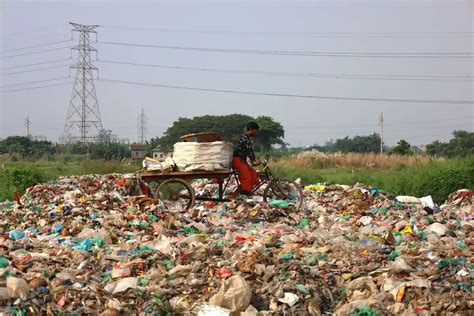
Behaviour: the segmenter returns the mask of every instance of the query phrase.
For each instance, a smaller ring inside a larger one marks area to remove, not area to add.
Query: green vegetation
[[[331,151],[347,153],[348,152],[363,153],[376,152],[380,152],[380,141],[381,143],[380,136],[375,133],[368,136],[356,136],[352,138],[346,137],[342,139],[338,139],[335,143],[333,148],[331,148]]]
[[[360,182],[383,189],[390,193],[417,196],[431,195],[439,203],[446,199],[449,193],[461,188],[474,188],[474,133],[460,130],[453,132],[453,138],[447,143],[436,141],[428,145],[425,155],[414,155],[408,142],[401,140],[389,151],[389,155],[379,156],[380,137],[376,134],[338,139],[333,145],[323,147],[315,146],[308,148],[331,153],[320,156],[308,155],[290,156],[306,150],[302,149],[287,149],[283,141],[284,130],[281,124],[266,116],[253,117],[239,114],[220,116],[205,116],[190,118],[181,118],[170,126],[162,137],[153,138],[147,145],[149,153],[158,146],[168,150],[184,134],[208,131],[218,132],[226,140],[236,143],[249,121],[257,121],[261,127],[259,135],[254,142],[259,155],[268,154],[279,160],[271,165],[279,176],[291,179],[301,178],[304,184],[323,182],[350,184]],[[0,140],[0,200],[11,199],[14,191],[23,192],[26,187],[61,176],[101,173],[118,173],[133,172],[140,169],[140,162],[123,161],[131,155],[127,144],[112,142],[109,131],[103,131],[98,138],[99,143],[85,146],[78,143],[67,145],[54,144],[48,141],[37,141],[21,136],[12,136]],[[435,160],[429,156],[442,156],[457,159]]]
[[[399,141],[396,146],[390,149],[389,154],[406,155],[413,155],[413,152],[410,145],[406,140],[403,139]]]
[[[41,171],[37,169],[34,169],[30,167],[17,167],[10,169],[6,169],[5,173],[6,179],[6,185],[15,191],[22,192],[27,188],[34,185],[44,182],[46,179],[46,175]]]
[[[232,114],[230,115],[217,116],[211,115],[202,116],[191,118],[180,118],[169,127],[162,137],[153,138],[148,144],[148,150],[149,152],[158,146],[167,150],[171,150],[174,143],[176,143],[180,137],[187,134],[212,131],[220,134],[223,139],[232,143],[237,143],[240,137],[243,133],[248,122],[253,121],[257,122],[261,128],[255,140],[255,144],[256,150],[265,151],[269,151],[273,145],[284,145],[283,139],[284,135],[284,130],[282,125],[271,118],[267,116],[261,116],[254,118],[250,116],[238,114]]]
[[[55,146],[49,141],[34,141],[27,137],[21,136],[10,136],[3,140],[0,140],[0,155],[3,154],[18,155],[38,158],[47,155],[51,155],[55,153]]]
[[[447,143],[436,141],[428,145],[427,144],[426,152],[430,155],[434,156],[457,157],[466,157],[474,154],[474,133],[460,130],[458,130],[453,132],[453,138]]]
[[[303,184],[311,184],[321,182],[335,183],[352,185],[358,182],[364,183],[384,190],[389,193],[395,195],[410,195],[419,197],[428,195],[432,195],[433,199],[438,203],[442,203],[447,198],[450,193],[462,188],[467,188],[474,189],[474,156],[468,158],[447,160],[429,163],[423,166],[406,166],[402,164],[396,166],[380,169],[368,167],[361,167],[357,168],[351,167],[327,168],[323,169],[313,168],[290,167],[286,165],[282,167],[277,165],[271,169],[279,176],[290,179],[301,178]]]
[[[129,145],[123,143],[113,142],[103,142],[85,145],[80,143],[75,143],[68,145],[64,145],[54,144],[49,141],[45,141],[33,140],[24,136],[11,136],[0,141],[0,154],[8,154],[11,160],[15,161],[21,158],[28,159],[35,159],[44,158],[54,160],[57,155],[86,155],[88,154],[91,159],[103,159],[108,160],[130,158],[130,152]],[[103,137],[98,139],[105,139]]]
[[[6,157],[0,159],[0,166],[3,166],[0,170],[0,201],[7,199],[11,200],[13,191],[23,192],[25,188],[36,183],[54,179],[60,176],[92,174],[117,173],[122,173],[135,172],[141,168],[141,161],[125,162],[114,160],[107,161],[103,160],[87,160],[85,156],[77,155],[58,155],[49,160],[45,159],[33,161],[27,161],[23,160],[17,161],[12,161]]]

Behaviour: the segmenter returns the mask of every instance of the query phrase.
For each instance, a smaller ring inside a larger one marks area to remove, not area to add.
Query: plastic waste
[[[296,304],[298,302],[299,298],[296,294],[288,292],[285,292],[283,298],[279,298],[278,301],[279,301],[288,305],[288,306],[292,306]]]
[[[448,228],[444,225],[440,223],[434,223],[430,225],[429,228],[430,231],[436,233],[436,234],[441,236],[446,235]]]
[[[197,316],[229,316],[231,315],[231,311],[217,306],[207,305],[202,305],[195,309]]]
[[[118,281],[107,284],[104,289],[108,292],[112,294],[116,294],[125,291],[130,288],[134,289],[137,288],[138,284],[138,278],[134,277],[127,277],[129,278],[124,278]]]
[[[232,312],[243,311],[247,308],[250,303],[251,298],[252,294],[250,287],[245,279],[238,275],[236,275],[222,281],[221,286],[219,290],[209,301],[210,305],[213,305],[225,308]]]
[[[419,203],[402,203],[382,190],[359,183],[352,186],[323,183],[325,190],[305,190],[305,211],[294,211],[291,205],[286,209],[264,203],[259,192],[250,201],[240,200],[222,203],[197,201],[195,207],[189,210],[157,201],[141,194],[136,175],[109,174],[63,177],[27,189],[19,202],[0,202],[2,221],[0,228],[0,274],[5,282],[0,282],[0,306],[17,315],[34,314],[63,314],[73,311],[78,314],[90,315],[179,315],[187,313],[230,314],[234,306],[242,316],[292,314],[317,315],[332,314],[341,315],[379,313],[383,315],[402,314],[469,314],[472,309],[471,277],[473,273],[472,257],[474,220],[472,213],[474,198],[471,190],[460,190],[452,193],[441,206],[429,207],[431,201],[421,198]],[[198,195],[209,197],[216,196],[218,185],[214,179],[199,179],[191,184]],[[23,279],[29,290],[14,293],[18,298],[9,297],[6,278]],[[24,232],[25,236],[16,240],[9,237],[12,231]],[[214,299],[225,307],[202,304]],[[228,188],[231,192],[238,186],[232,178]]]
[[[28,298],[29,290],[30,290],[28,284],[24,279],[12,277],[7,277],[6,282],[6,286],[9,298],[13,298],[18,299],[25,300]]]
[[[22,231],[17,230],[13,230],[9,232],[9,238],[16,241],[17,240],[21,239],[25,237],[25,233]]]
[[[289,205],[288,201],[282,200],[274,200],[270,203],[273,207],[274,206],[286,209],[287,207],[288,209]]]

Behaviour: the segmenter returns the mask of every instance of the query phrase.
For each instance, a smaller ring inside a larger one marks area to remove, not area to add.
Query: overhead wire
[[[473,117],[469,116],[462,116],[464,117],[450,118],[445,118],[437,120],[428,120],[406,121],[391,121],[384,124],[384,126],[390,126],[404,124],[403,125],[432,123],[450,121],[465,120],[473,120]],[[321,125],[299,126],[288,126],[286,127],[303,129],[310,128],[332,128],[336,127],[341,128],[348,128],[346,127],[354,128],[373,127],[377,127],[381,124],[367,124],[365,125]]]
[[[0,59],[6,58],[10,58],[22,56],[29,55],[38,54],[46,52],[61,50],[66,49],[71,49],[71,47],[61,47],[57,48],[54,48],[37,51],[25,53],[18,54],[5,56],[0,56]]]
[[[0,73],[0,76],[5,76],[17,74],[33,72],[45,70],[61,68],[67,67],[71,66],[68,64],[66,65],[62,65],[47,67],[35,69],[21,71],[6,73]]]
[[[355,101],[370,101],[387,102],[410,103],[442,104],[474,104],[474,101],[470,100],[465,101],[461,100],[441,100],[419,99],[382,98],[354,97],[319,96],[315,95],[287,94],[279,93],[268,93],[264,92],[223,89],[201,88],[197,87],[181,86],[162,84],[139,82],[123,80],[118,80],[103,78],[97,80],[99,81],[117,83],[136,85],[154,87],[167,88],[183,90],[187,90],[207,92],[212,92],[236,94],[270,96],[295,98],[316,99],[338,100]]]
[[[64,85],[69,85],[73,83],[72,80],[71,82],[61,83],[46,85],[34,87],[30,87],[15,89],[0,91],[0,94],[5,93],[15,92],[20,91],[31,90],[44,88],[51,87],[59,86]]]
[[[20,65],[9,67],[0,68],[0,71],[12,69],[22,68],[27,67],[51,63],[62,61],[70,60],[72,59],[72,55],[71,57],[67,58],[53,60],[41,62],[29,64],[24,65]]]
[[[243,49],[211,48],[201,47],[177,46],[155,45],[149,44],[129,43],[105,41],[100,41],[96,44],[116,45],[121,46],[140,47],[164,49],[192,51],[214,52],[221,53],[259,54],[268,55],[310,56],[343,57],[379,58],[473,58],[473,52],[455,52],[451,53],[443,52],[438,53],[430,52],[426,52],[422,53],[418,52],[395,52],[397,53],[389,52],[386,53],[380,52],[375,53],[371,52],[341,52],[295,51],[271,50]]]
[[[137,26],[100,25],[101,27],[113,29],[133,30],[144,31],[168,32],[175,33],[191,33],[217,35],[246,36],[292,37],[332,37],[336,38],[340,37],[344,38],[351,37],[360,38],[358,37],[371,38],[434,38],[438,37],[443,38],[459,38],[474,37],[473,32],[390,32],[309,32],[274,32],[252,31],[240,31],[218,30],[199,30],[160,28],[149,28]]]
[[[67,76],[66,77],[62,77],[46,79],[34,81],[27,82],[21,83],[12,84],[0,86],[0,88],[4,88],[16,86],[32,84],[46,82],[52,81],[66,79],[71,77]]]
[[[15,51],[28,49],[40,47],[45,46],[53,45],[61,43],[70,42],[73,40],[71,39],[67,39],[69,40],[64,40],[52,42],[44,43],[30,46],[18,48],[6,50],[0,51],[0,55],[1,54],[8,52],[12,52]]]
[[[65,24],[59,24],[61,25],[50,26],[41,28],[37,28],[33,30],[19,32],[11,33],[2,33],[2,37],[7,37],[16,36],[24,34],[40,33],[44,33],[48,31],[49,30],[67,27],[67,25]]]
[[[304,136],[319,135],[329,135],[337,133],[341,133],[345,132],[343,130],[339,131],[332,130],[334,131],[323,132],[325,133],[315,132],[316,133],[308,132],[294,132],[296,133],[288,132],[290,133],[285,132],[285,134],[292,135],[300,135]],[[423,127],[424,130],[433,130],[460,127],[460,125],[469,124],[469,122],[464,122],[459,124],[453,125],[443,125],[437,126]],[[345,130],[349,130],[349,129],[353,130],[354,128],[350,126],[346,126]],[[359,131],[359,133],[370,133],[371,131]],[[387,131],[389,132],[394,130],[392,129],[391,129]],[[375,132],[375,130],[374,130],[371,132]],[[377,126],[372,126],[375,127]]]
[[[229,73],[274,76],[297,77],[331,78],[338,79],[351,79],[374,80],[395,80],[402,81],[402,80],[415,81],[474,81],[473,76],[424,76],[420,75],[416,76],[412,75],[405,76],[399,75],[379,75],[357,74],[339,74],[317,73],[280,72],[272,71],[244,70],[216,68],[191,67],[169,65],[149,64],[122,61],[104,60],[101,59],[97,62],[104,63],[138,66],[167,69],[187,70],[208,72]]]

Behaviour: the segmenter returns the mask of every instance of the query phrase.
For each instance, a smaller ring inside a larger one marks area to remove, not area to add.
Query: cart
[[[195,200],[220,202],[229,201],[228,199],[224,198],[224,181],[230,178],[234,171],[229,169],[222,169],[224,170],[206,171],[197,171],[181,172],[183,171],[165,173],[150,171],[141,171],[140,176],[141,180],[147,183],[156,182],[158,186],[154,193],[154,197],[158,199],[178,201],[181,200],[184,208],[188,209],[194,205]],[[196,196],[193,188],[190,183],[197,179],[216,179],[218,182],[218,197]],[[227,180],[226,185],[227,187],[228,181]]]
[[[222,169],[224,170],[206,171],[173,172],[165,173],[154,171],[141,171],[140,176],[141,180],[147,183],[158,182],[157,188],[153,193],[155,198],[167,202],[178,202],[183,208],[188,209],[194,205],[195,200],[221,202],[230,201],[229,197],[234,197],[240,192],[240,184],[235,170],[231,169]],[[263,202],[275,200],[289,200],[298,210],[303,204],[303,192],[299,184],[289,180],[281,179],[274,177],[265,161],[263,165],[263,170],[258,173],[261,181],[251,192],[253,195],[263,190]],[[218,193],[217,197],[204,196],[196,195],[191,183],[197,179],[217,179]],[[232,178],[234,178],[237,184],[237,188],[230,193],[225,190],[229,188]],[[228,193],[226,197],[224,193]]]

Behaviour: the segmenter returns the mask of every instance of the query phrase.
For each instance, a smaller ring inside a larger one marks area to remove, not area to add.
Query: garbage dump
[[[473,283],[474,260],[473,193],[468,189],[452,193],[444,205],[436,206],[428,197],[420,199],[395,198],[379,189],[360,184],[352,186],[319,184],[306,187],[304,209],[299,211],[280,203],[263,203],[259,199],[220,203],[204,202],[187,211],[177,208],[167,209],[165,205],[146,196],[136,196],[137,176],[113,174],[65,177],[29,188],[19,201],[0,203],[0,311],[17,315],[37,314],[166,315],[392,315],[470,314],[474,308]],[[202,182],[196,190],[209,190],[212,181]]]

